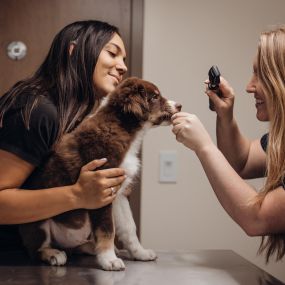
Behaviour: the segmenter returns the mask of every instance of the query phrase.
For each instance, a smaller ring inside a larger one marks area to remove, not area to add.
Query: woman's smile
[[[118,85],[122,80],[122,76],[111,73],[107,74],[112,77],[111,78],[115,81],[116,85]]]
[[[264,100],[257,98],[255,98],[256,104],[255,105],[256,107],[260,107],[260,106],[264,105],[265,101],[264,103]]]

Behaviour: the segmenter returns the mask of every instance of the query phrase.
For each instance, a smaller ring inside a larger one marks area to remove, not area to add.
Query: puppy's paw
[[[105,258],[107,257],[105,256],[99,256],[101,255],[97,256],[97,260],[98,264],[103,270],[110,271],[118,271],[125,270],[125,266],[123,261],[122,260],[122,259],[116,257],[112,259]]]
[[[48,263],[49,264],[55,266],[60,266],[66,264],[67,258],[66,252],[55,249],[50,248],[46,248],[42,250],[41,249],[40,256],[41,260]]]
[[[140,249],[135,250],[131,252],[131,254],[135,260],[146,261],[152,261],[157,259],[157,255],[156,254],[153,250],[149,249],[140,248]]]

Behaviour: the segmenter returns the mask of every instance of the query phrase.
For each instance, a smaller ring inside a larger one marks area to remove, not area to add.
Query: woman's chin
[[[104,97],[106,96],[115,90],[116,89],[116,85],[112,84],[108,84],[110,85],[105,86],[102,91],[102,94],[104,94],[103,98]]]
[[[264,122],[269,121],[269,118],[267,113],[261,112],[257,112],[256,117],[258,120]]]
[[[267,109],[266,104],[256,104],[256,118],[260,121],[269,121],[269,117]]]

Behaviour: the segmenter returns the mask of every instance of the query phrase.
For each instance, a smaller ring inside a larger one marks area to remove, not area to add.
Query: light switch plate
[[[176,183],[177,167],[177,155],[176,151],[160,151],[160,174],[159,181],[163,183]]]

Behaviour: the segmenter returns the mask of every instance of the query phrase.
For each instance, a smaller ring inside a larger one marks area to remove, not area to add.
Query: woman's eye
[[[108,53],[113,57],[117,56],[115,55],[117,54],[113,52],[108,50]]]

